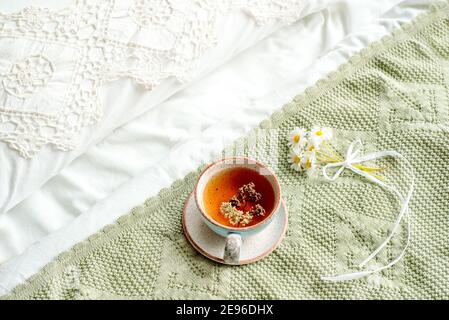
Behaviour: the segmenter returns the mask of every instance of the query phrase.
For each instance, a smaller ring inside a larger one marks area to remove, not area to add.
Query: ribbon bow
[[[323,167],[323,174],[325,178],[331,181],[335,181],[342,173],[346,168],[364,177],[370,181],[382,187],[390,192],[398,198],[400,206],[400,211],[387,238],[358,266],[362,268],[380,253],[391,240],[396,233],[403,219],[408,216],[408,211],[409,203],[413,193],[415,177],[410,162],[398,152],[390,150],[370,153],[363,156],[359,156],[361,150],[362,144],[360,140],[356,140],[350,144],[347,150],[346,156],[344,161],[333,163],[329,163]],[[405,162],[409,168],[411,180],[409,189],[405,196],[396,188],[387,184],[371,175],[367,172],[360,169],[353,165],[384,157],[392,157],[397,158]],[[410,220],[408,218],[407,227],[407,238],[406,245],[398,256],[386,265],[367,270],[360,271],[331,276],[322,277],[322,280],[329,281],[344,281],[357,279],[383,270],[391,267],[401,260],[405,254],[410,242],[411,236]],[[328,170],[332,168],[339,168],[332,176],[328,176]]]

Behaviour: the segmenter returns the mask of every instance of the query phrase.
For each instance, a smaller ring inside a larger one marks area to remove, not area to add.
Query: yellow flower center
[[[305,167],[307,168],[311,168],[312,164],[309,158],[306,162]]]
[[[295,135],[293,138],[294,143],[298,143],[300,140],[300,135]]]
[[[318,129],[320,130],[316,131],[316,135],[318,136],[322,136],[323,134],[323,133],[322,129]]]
[[[308,151],[310,151],[310,152],[316,149],[315,148],[312,144],[310,147],[309,145]]]
[[[301,161],[300,157],[296,155],[295,155],[293,159],[293,161],[295,164],[299,164]]]

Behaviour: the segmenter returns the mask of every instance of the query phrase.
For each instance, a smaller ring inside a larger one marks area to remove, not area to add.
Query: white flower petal
[[[307,132],[305,129],[296,127],[290,134],[289,139],[289,146],[293,147],[294,148],[301,148],[305,146],[307,142]]]

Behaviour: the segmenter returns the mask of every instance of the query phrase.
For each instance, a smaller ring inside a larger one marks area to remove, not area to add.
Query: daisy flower
[[[298,172],[303,170],[302,163],[302,156],[298,152],[294,150],[290,150],[290,154],[289,163],[291,163],[291,168]]]
[[[317,164],[316,161],[316,155],[315,151],[307,151],[303,157],[302,160],[302,167],[306,170],[307,174],[311,174],[315,168]]]
[[[290,134],[289,143],[290,146],[295,149],[300,149],[298,148],[304,147],[307,142],[307,140],[306,136],[307,132],[305,129],[296,127]]]
[[[310,134],[311,140],[316,150],[317,149],[318,149],[322,142],[330,140],[332,137],[332,130],[329,128],[318,127],[314,127],[311,131]]]
[[[307,145],[305,147],[305,151],[308,152],[316,152],[317,150],[317,149],[313,143],[312,141],[308,141]]]

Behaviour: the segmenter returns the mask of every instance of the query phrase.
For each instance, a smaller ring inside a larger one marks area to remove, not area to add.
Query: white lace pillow
[[[78,0],[59,10],[29,7],[10,13],[0,13],[0,159],[1,167],[0,190],[0,213],[5,212],[57,173],[92,144],[102,140],[111,131],[169,97],[191,81],[205,74],[278,29],[326,6],[331,0],[144,0]],[[142,100],[130,99],[130,92],[141,96]]]

